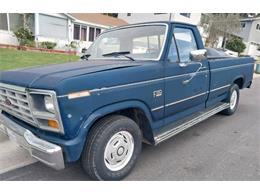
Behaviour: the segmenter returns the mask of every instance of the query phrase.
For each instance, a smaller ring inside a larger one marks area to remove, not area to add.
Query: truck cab
[[[239,98],[239,91],[244,88],[249,88],[252,82],[254,61],[250,56],[241,58],[228,56],[224,53],[216,55],[212,50],[205,49],[199,32],[196,26],[188,24],[173,22],[150,22],[119,27],[107,30],[100,35],[83,56],[81,61],[55,65],[0,72],[0,130],[20,145],[30,152],[31,156],[51,167],[58,170],[65,168],[65,164],[81,160],[83,168],[91,178],[99,180],[118,180],[127,176],[134,166],[141,151],[142,143],[156,145],[217,113],[228,115],[234,114],[237,109]]]

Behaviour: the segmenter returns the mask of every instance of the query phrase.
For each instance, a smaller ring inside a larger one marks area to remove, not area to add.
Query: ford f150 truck
[[[182,23],[170,22],[153,22],[124,26],[110,29],[101,34],[82,57],[82,61],[0,72],[0,129],[11,139],[30,152],[33,157],[49,166],[58,170],[64,168],[66,163],[81,160],[83,168],[91,178],[99,180],[119,180],[126,176],[134,166],[141,151],[142,142],[156,145],[217,113],[232,115],[237,109],[239,98],[239,90],[250,87],[252,80],[254,59],[247,57],[230,57],[214,49],[205,49],[199,32],[196,26]]]

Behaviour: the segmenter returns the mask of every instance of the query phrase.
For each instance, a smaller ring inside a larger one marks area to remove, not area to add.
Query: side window
[[[177,62],[178,60],[178,55],[176,45],[174,39],[174,37],[172,37],[171,43],[168,54],[168,60],[171,62]]]
[[[181,28],[175,28],[174,30],[174,34],[176,41],[177,46],[179,53],[180,62],[189,62],[190,60],[190,52],[196,50],[197,50],[197,45],[195,40],[194,35],[191,29]]]
[[[140,55],[149,57],[153,57],[155,58],[160,55],[159,54],[161,49],[161,45],[163,41],[164,35],[150,35],[152,36],[136,37],[132,40],[132,54]]]

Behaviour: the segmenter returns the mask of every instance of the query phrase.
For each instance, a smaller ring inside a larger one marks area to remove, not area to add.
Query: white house
[[[73,41],[79,42],[79,48],[88,48],[95,39],[103,30],[113,27],[128,24],[121,19],[119,19],[104,15],[96,13],[72,13],[68,14],[66,13],[62,14],[58,13],[36,13],[32,14],[12,13],[0,13],[0,44],[18,45],[17,40],[13,33],[17,29],[25,26],[26,25],[33,33],[36,42],[50,41],[57,43],[56,49],[66,49],[65,45]]]
[[[260,56],[260,50],[259,52],[260,46],[260,17],[256,17],[258,18],[249,18],[241,20],[241,30],[240,32],[235,34],[237,36],[243,39],[244,43],[246,44],[246,48],[244,52],[246,54],[254,56]]]
[[[172,21],[183,22],[192,24],[197,25],[200,23],[201,14],[199,13],[119,13],[118,16],[118,18],[120,18],[129,23],[136,23],[154,21]]]

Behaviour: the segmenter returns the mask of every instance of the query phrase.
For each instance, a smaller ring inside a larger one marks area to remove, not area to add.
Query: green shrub
[[[46,42],[41,42],[40,45],[41,48],[50,49],[54,49],[56,47],[57,43],[53,42],[45,41]]]
[[[66,44],[66,47],[71,50],[73,50],[78,49],[76,48],[80,45],[75,41],[72,41],[68,44]]]
[[[241,39],[237,38],[233,38],[233,39],[227,41],[226,48],[235,52],[238,52],[239,55],[241,53],[245,50],[246,46]]]
[[[32,43],[34,43],[34,38],[32,33],[29,29],[25,28],[19,28],[18,30],[14,32],[15,35],[18,41],[20,46],[29,46],[26,44],[33,45]],[[34,45],[35,47],[35,44]]]
[[[25,46],[31,47],[35,47],[36,45],[34,40],[30,41],[32,40],[27,40],[24,45]]]

